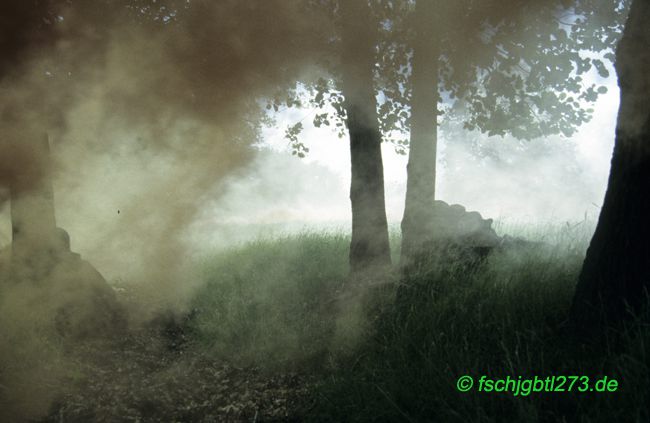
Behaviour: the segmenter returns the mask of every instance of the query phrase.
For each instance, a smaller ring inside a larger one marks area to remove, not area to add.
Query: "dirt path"
[[[309,385],[306,378],[294,372],[269,372],[254,368],[239,368],[209,356],[190,346],[169,349],[168,340],[151,330],[142,330],[112,344],[92,343],[76,346],[69,354],[74,370],[69,378],[62,383],[63,393],[44,422],[184,422],[299,421],[300,411],[305,405]]]

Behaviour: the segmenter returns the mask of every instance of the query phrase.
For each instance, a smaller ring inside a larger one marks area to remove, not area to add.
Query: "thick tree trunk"
[[[647,301],[650,284],[650,48],[650,27],[647,22],[650,17],[650,0],[634,0],[623,35],[616,52],[616,67],[620,92],[620,104],[616,132],[616,138],[607,191],[596,230],[588,250],[579,279],[571,311],[571,320],[578,330],[596,326],[613,325],[630,316],[630,312],[637,313]]]
[[[390,265],[391,261],[385,208],[383,166],[381,147],[381,136],[378,124],[377,108],[373,80],[375,57],[376,29],[369,24],[370,9],[365,0],[344,0],[339,3],[342,19],[342,91],[344,96],[350,142],[351,162],[351,185],[350,196],[352,212],[352,235],[349,258],[352,272],[363,271],[373,267]]]
[[[409,160],[407,167],[407,187],[404,213],[401,225],[402,239],[401,260],[404,265],[411,254],[415,252],[427,241],[431,239],[435,230],[433,226],[433,217],[435,194],[436,171],[437,129],[438,78],[438,61],[439,57],[438,38],[435,31],[435,17],[434,2],[419,0],[416,4],[416,36],[413,61]]]
[[[49,248],[55,241],[56,225],[52,182],[50,176],[50,151],[48,137],[46,133],[40,140],[27,140],[26,144],[31,147],[30,152],[33,158],[38,164],[39,171],[30,168],[22,169],[22,173],[15,176],[10,188],[11,198],[12,246],[14,256],[20,256],[28,254],[33,254],[35,249],[40,246],[43,251]]]
[[[25,139],[25,144],[36,165],[24,168],[11,179],[11,195],[12,245],[10,268],[8,274],[8,280],[30,286],[25,295],[39,305],[39,314],[49,326],[63,336],[75,339],[119,335],[126,329],[124,311],[118,301],[113,289],[92,265],[70,250],[70,241],[68,233],[56,226],[55,210],[49,142],[46,135],[38,140]]]

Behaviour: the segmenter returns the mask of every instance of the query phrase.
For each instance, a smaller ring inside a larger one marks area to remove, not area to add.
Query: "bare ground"
[[[207,354],[200,348],[180,342],[177,333],[171,338],[156,327],[148,327],[128,334],[118,341],[77,343],[68,353],[73,371],[67,380],[62,381],[62,393],[47,417],[39,422],[228,422],[299,421],[304,410],[309,406],[307,398],[309,384],[308,378],[293,371],[269,371],[254,367],[241,368]]]

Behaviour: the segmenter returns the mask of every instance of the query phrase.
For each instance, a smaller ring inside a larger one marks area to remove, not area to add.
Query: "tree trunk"
[[[616,52],[616,67],[620,92],[620,103],[616,131],[616,138],[607,190],[596,230],[589,246],[579,279],[571,311],[571,320],[578,330],[615,324],[639,312],[647,301],[650,282],[650,52],[650,27],[647,23],[650,16],[650,2],[646,0],[633,1],[623,35]]]
[[[344,96],[350,142],[351,164],[351,186],[350,195],[352,214],[352,235],[349,259],[352,272],[363,271],[376,266],[386,266],[391,264],[386,213],[385,208],[383,166],[381,147],[381,136],[379,128],[373,76],[375,60],[376,28],[368,24],[370,13],[369,6],[365,0],[342,0],[339,4],[342,20],[342,91]]]
[[[25,140],[33,159],[38,163],[36,167],[40,172],[31,168],[21,169],[21,173],[15,175],[10,187],[11,205],[12,239],[12,249],[15,257],[33,254],[39,245],[41,250],[46,250],[55,242],[56,232],[56,225],[52,183],[51,179],[50,152],[48,137],[46,133],[40,140]]]
[[[404,213],[401,225],[402,233],[401,259],[403,263],[427,241],[432,238],[435,228],[433,228],[433,209],[435,197],[437,134],[438,73],[439,48],[437,35],[434,28],[435,22],[435,5],[433,1],[425,1],[419,0],[416,4],[416,36],[413,61],[409,160],[407,167],[407,187]]]

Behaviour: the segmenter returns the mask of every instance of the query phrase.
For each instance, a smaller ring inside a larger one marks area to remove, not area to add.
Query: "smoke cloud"
[[[148,296],[146,307],[139,303],[138,320],[169,306],[180,307],[194,280],[187,270],[188,252],[187,229],[205,204],[221,195],[221,183],[254,159],[264,101],[314,72],[329,25],[300,1],[141,2],[15,1],[3,2],[0,11],[0,103],[0,209],[6,234],[10,198],[41,199],[41,188],[53,182],[57,224],[70,232],[72,251],[81,251],[108,280],[122,279],[132,291]],[[8,236],[0,240],[6,247],[0,254],[1,382],[3,412],[12,419],[32,418],[47,411],[50,400],[56,393],[56,380],[65,367],[56,346],[50,345],[54,308],[75,299],[82,303],[97,294],[74,285],[69,274],[51,271],[51,260],[24,261],[24,269],[10,268]],[[45,249],[36,236],[23,246],[24,257],[35,257]],[[47,133],[52,156],[39,149]],[[38,396],[33,386],[44,386]],[[9,364],[22,361],[26,366]]]
[[[324,23],[298,1],[240,2],[126,2],[110,5],[100,1],[90,6],[75,2],[38,2],[39,8],[20,2],[9,2],[1,16],[13,25],[2,29],[12,36],[3,38],[1,72],[3,138],[0,142],[0,186],[4,187],[1,199],[6,203],[8,187],[29,192],[43,177],[53,177],[59,225],[74,228],[71,233],[74,247],[77,238],[95,239],[81,243],[90,247],[91,255],[105,257],[99,265],[105,271],[127,267],[129,278],[154,281],[158,293],[163,283],[178,285],[176,267],[184,261],[183,232],[205,201],[219,194],[219,181],[254,158],[250,145],[257,141],[260,113],[260,100],[292,85],[297,78],[307,77],[322,46]],[[55,166],[50,170],[30,146],[49,132]]]

